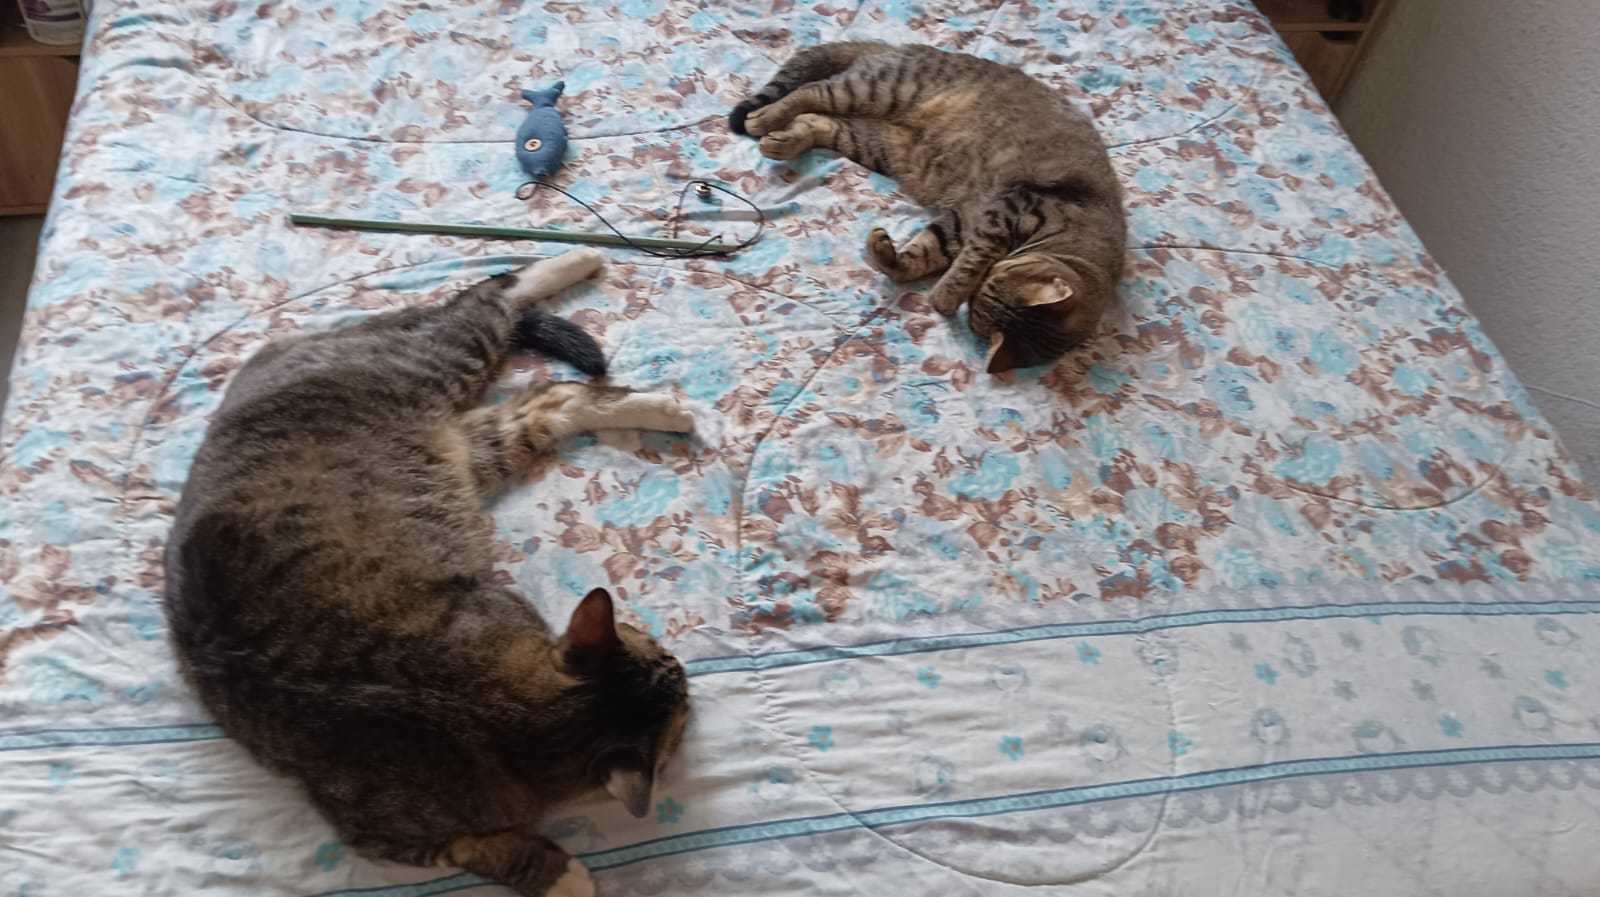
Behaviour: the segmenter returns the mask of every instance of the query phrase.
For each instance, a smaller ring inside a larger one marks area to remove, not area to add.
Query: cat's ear
[[[997,330],[990,337],[990,347],[986,361],[986,369],[988,373],[995,374],[1011,370],[1019,366],[1016,354],[1008,347],[1004,332]]]
[[[1070,283],[1063,278],[1056,277],[1048,284],[1041,284],[1032,289],[1027,291],[1021,296],[1022,304],[1026,307],[1045,306],[1065,302],[1073,297],[1074,291]]]
[[[588,593],[573,612],[564,638],[568,646],[585,649],[605,648],[617,645],[619,640],[616,630],[613,602],[609,592],[602,588],[595,588]]]
[[[636,769],[617,768],[611,770],[606,781],[605,789],[613,797],[620,801],[635,818],[642,818],[648,812],[653,784],[651,775]]]

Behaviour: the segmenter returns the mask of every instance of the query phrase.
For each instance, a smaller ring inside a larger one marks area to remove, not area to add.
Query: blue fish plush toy
[[[556,107],[556,102],[564,88],[564,82],[559,81],[550,88],[538,91],[523,90],[520,95],[534,106],[516,133],[516,154],[520,164],[530,176],[536,180],[554,173],[561,165],[565,157],[568,139],[564,124]]]

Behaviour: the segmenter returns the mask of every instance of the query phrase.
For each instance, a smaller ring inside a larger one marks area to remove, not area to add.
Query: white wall
[[[1338,108],[1348,131],[1515,371],[1594,485],[1600,485],[1600,0],[1390,0],[1391,9]]]

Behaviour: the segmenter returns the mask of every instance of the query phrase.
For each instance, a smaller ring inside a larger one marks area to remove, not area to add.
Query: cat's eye
[[[542,140],[535,138],[529,138],[524,142],[523,147],[527,152],[536,152],[542,148]]]

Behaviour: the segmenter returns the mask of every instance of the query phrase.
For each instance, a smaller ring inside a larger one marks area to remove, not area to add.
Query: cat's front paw
[[[764,106],[750,112],[743,121],[743,126],[747,135],[754,137],[762,137],[780,129],[789,123],[789,117],[784,116],[781,111],[783,103]]]
[[[557,882],[545,892],[545,897],[594,897],[596,888],[590,873],[577,858],[570,858],[567,864],[566,870]]]
[[[935,310],[940,314],[948,317],[953,316],[958,312],[963,302],[963,298],[959,295],[946,291],[941,291],[936,287],[929,298]]]
[[[879,272],[894,279],[898,270],[898,253],[892,237],[882,228],[874,228],[868,236],[866,246],[868,264]]]
[[[759,150],[764,157],[779,161],[791,161],[811,147],[808,136],[792,128],[766,135],[760,139]]]

